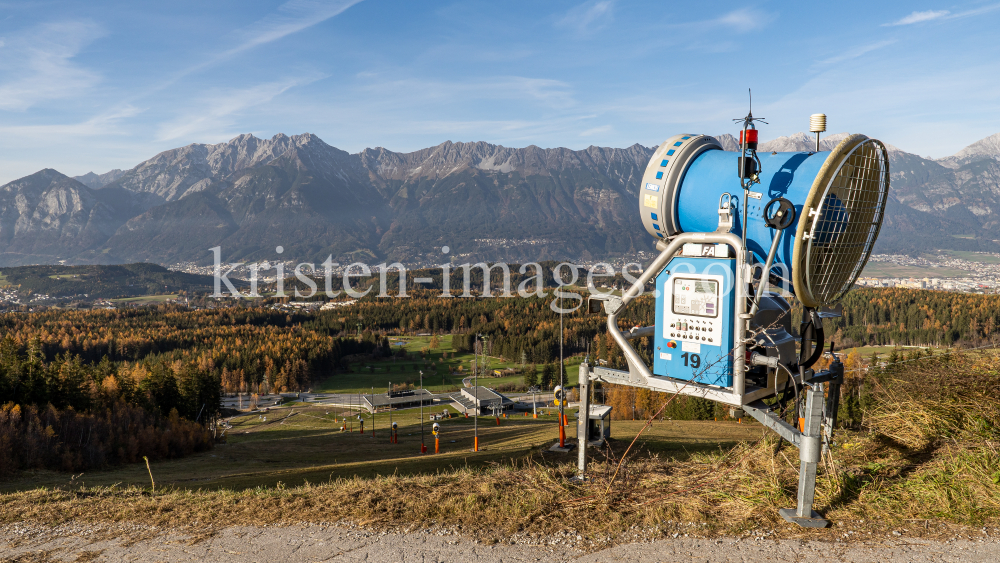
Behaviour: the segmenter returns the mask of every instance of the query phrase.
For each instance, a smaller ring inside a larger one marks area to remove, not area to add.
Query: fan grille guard
[[[817,177],[802,210],[803,215],[799,223],[793,261],[796,266],[792,277],[797,296],[806,306],[817,307],[835,303],[851,288],[867,262],[883,221],[889,186],[889,167],[886,149],[880,141],[860,135],[852,135],[841,142],[832,152]]]

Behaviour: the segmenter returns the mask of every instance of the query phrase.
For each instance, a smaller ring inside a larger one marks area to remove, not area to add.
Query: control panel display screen
[[[714,318],[718,316],[719,312],[718,282],[710,280],[682,278],[674,278],[673,283],[673,314],[689,315]]]

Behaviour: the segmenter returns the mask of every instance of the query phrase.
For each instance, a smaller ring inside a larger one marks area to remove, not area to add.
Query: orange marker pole
[[[477,436],[475,437],[474,438],[474,452],[478,452],[479,450],[479,443],[478,436]]]
[[[496,423],[498,427],[500,424],[500,419],[498,415],[496,418]]]
[[[435,454],[438,454],[439,452],[439,438],[437,437],[435,437]]]
[[[561,424],[561,420],[559,426],[559,447],[564,449],[565,445],[565,427]]]

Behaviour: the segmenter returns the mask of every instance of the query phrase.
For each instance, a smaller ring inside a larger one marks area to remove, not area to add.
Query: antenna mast
[[[756,152],[758,144],[758,133],[753,122],[768,123],[762,118],[755,118],[752,114],[752,91],[748,88],[749,103],[750,105],[748,113],[745,117],[732,120],[736,123],[742,123],[743,127],[740,133],[739,141],[740,145],[739,168],[738,173],[744,192],[742,205],[743,209],[740,219],[742,226],[742,238],[745,247],[747,236],[747,219],[748,201],[751,186],[759,182],[759,174],[761,170],[761,164]]]

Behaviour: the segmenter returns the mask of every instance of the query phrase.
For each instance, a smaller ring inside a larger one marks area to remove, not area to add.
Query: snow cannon
[[[591,293],[588,310],[607,313],[607,331],[626,359],[627,371],[599,365],[579,369],[592,381],[699,397],[729,406],[730,416],[741,420],[746,413],[799,449],[800,473],[796,507],[779,511],[786,520],[806,527],[824,527],[829,523],[813,510],[817,464],[836,427],[844,368],[830,344],[830,364],[823,370],[813,370],[825,350],[824,319],[842,316],[832,308],[853,286],[869,258],[883,222],[890,182],[887,148],[879,141],[859,134],[843,136],[831,150],[821,151],[819,134],[827,129],[824,113],[810,116],[810,131],[817,134],[815,149],[794,152],[758,151],[757,123],[767,123],[750,112],[740,120],[738,151],[725,151],[718,140],[708,135],[683,134],[670,137],[655,150],[638,187],[641,222],[660,252],[622,295]],[[648,291],[651,282],[655,299],[654,325],[622,331],[618,317],[632,301]],[[790,295],[802,305],[801,323],[793,328]],[[637,340],[650,347],[641,354],[630,342]],[[794,411],[797,424],[789,424],[783,417]]]
[[[640,185],[639,205],[642,224],[650,235],[664,242],[681,233],[716,232],[719,228],[719,209],[723,205],[733,208],[731,232],[745,233],[745,245],[753,264],[764,265],[775,238],[779,238],[769,274],[791,286],[790,290],[806,307],[820,307],[836,302],[850,289],[867,262],[883,220],[889,186],[889,168],[886,148],[880,141],[856,134],[847,136],[831,151],[771,152],[750,155],[725,150],[713,136],[682,133],[669,138],[657,148],[649,162]],[[773,218],[783,206],[794,208],[794,218],[786,228],[775,230]],[[741,186],[752,178],[750,190]],[[716,249],[703,248],[706,257]]]
[[[565,397],[565,391],[562,386],[558,385],[553,389],[553,398],[555,406],[560,406]]]

